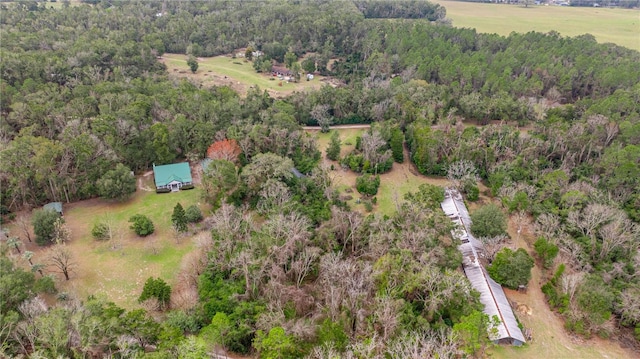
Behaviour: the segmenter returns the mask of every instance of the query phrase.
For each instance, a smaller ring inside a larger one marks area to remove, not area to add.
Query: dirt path
[[[139,190],[150,192],[154,191],[155,190],[145,185],[144,182],[145,178],[151,176],[153,173],[153,171],[149,171],[145,173],[137,179],[138,187]]]
[[[504,347],[498,347],[492,350],[494,358],[539,358],[543,357],[548,359],[579,358],[636,358],[640,356],[622,348],[617,342],[595,338],[588,340],[572,335],[565,330],[563,319],[549,308],[545,297],[540,288],[544,281],[541,269],[535,265],[532,271],[532,278],[525,293],[505,289],[508,298],[514,305],[514,309],[518,318],[524,326],[532,331],[532,339],[524,348]],[[533,255],[533,249],[531,244],[534,238],[529,226],[525,223],[519,236],[517,232],[517,225],[512,218],[509,222],[508,232],[513,240],[512,245],[517,248],[523,248]]]

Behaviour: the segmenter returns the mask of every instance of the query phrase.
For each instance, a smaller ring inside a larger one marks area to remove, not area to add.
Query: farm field
[[[509,5],[465,2],[446,0],[434,0],[446,8],[448,18],[452,19],[454,27],[474,28],[479,32],[509,35],[512,31],[523,33],[534,31],[545,33],[554,30],[565,36],[575,36],[588,33],[593,35],[600,44],[609,42],[640,51],[640,10],[580,7],[536,6],[525,7],[516,5]]]
[[[123,203],[111,202],[99,199],[87,200],[64,205],[66,223],[71,231],[71,239],[67,245],[71,252],[76,265],[69,282],[58,276],[57,286],[59,291],[77,295],[78,299],[84,299],[89,295],[105,298],[125,308],[130,309],[137,307],[137,299],[147,278],[152,276],[163,278],[171,287],[175,285],[183,257],[194,248],[192,237],[186,236],[177,241],[173,236],[170,224],[173,208],[179,201],[184,208],[198,203],[200,191],[197,189],[164,194],[157,194],[153,191],[138,190],[131,199]],[[147,237],[137,237],[129,227],[128,218],[135,214],[144,214],[154,222],[155,232]],[[116,239],[108,241],[97,241],[90,235],[93,224],[99,221],[106,221],[116,224]],[[30,243],[27,248],[34,252],[34,261],[37,261],[43,249]],[[142,180],[144,187],[153,186],[153,176],[148,176]]]
[[[160,60],[167,66],[167,70],[170,76],[191,79],[201,82],[203,86],[229,86],[242,95],[246,95],[247,90],[251,87],[256,85],[268,91],[271,96],[278,97],[284,97],[296,91],[302,91],[306,89],[318,89],[328,83],[326,78],[322,76],[316,76],[310,81],[303,79],[298,83],[281,81],[270,75],[258,73],[254,70],[252,62],[248,61],[243,58],[233,58],[227,55],[205,58],[198,58],[199,67],[196,73],[192,74],[186,62],[187,55],[165,53]]]

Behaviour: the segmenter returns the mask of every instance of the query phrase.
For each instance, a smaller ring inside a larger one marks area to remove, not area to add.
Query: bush
[[[45,210],[43,209],[35,212],[32,218],[32,224],[34,228],[35,238],[36,243],[41,246],[51,244],[54,239],[55,231],[55,225],[56,221],[61,220],[60,216],[55,210],[49,209]],[[62,219],[63,223],[65,221]]]
[[[156,193],[170,193],[171,191],[171,189],[167,188],[158,188],[160,189],[156,189]]]
[[[179,189],[183,190],[187,190],[194,189],[195,187],[195,186],[191,184],[192,185],[184,185]]]
[[[505,248],[497,253],[496,257],[492,263],[487,269],[491,277],[497,282],[509,288],[516,289],[518,286],[527,284],[531,278],[531,270],[534,264],[534,260],[524,249],[520,248],[515,252],[508,248]]]
[[[54,280],[51,276],[47,275],[36,280],[35,284],[34,285],[34,291],[40,293],[55,294],[57,291]]]
[[[97,240],[106,240],[110,239],[110,230],[109,226],[105,223],[103,222],[99,222],[95,224],[94,225],[91,231],[92,236]]]
[[[129,218],[129,222],[133,224],[129,227],[139,236],[144,237],[149,235],[153,233],[155,229],[153,223],[149,218],[144,215],[137,214]]]
[[[545,269],[550,268],[554,260],[557,255],[559,250],[558,246],[548,241],[544,238],[539,238],[534,244],[534,246],[536,253],[542,262]]]
[[[506,234],[507,224],[506,217],[502,211],[494,204],[490,204],[477,209],[471,216],[472,223],[470,228],[473,234],[477,237],[494,237],[499,235]]]
[[[160,278],[154,279],[153,277],[149,277],[145,283],[143,290],[139,298],[138,297],[138,302],[141,303],[149,299],[156,298],[162,309],[168,307],[171,295],[171,288],[164,280]]]
[[[356,179],[356,188],[360,194],[364,194],[370,196],[375,196],[378,191],[380,183],[380,176],[373,176],[369,174],[364,174]]]
[[[478,187],[475,183],[466,183],[463,188],[463,191],[466,196],[466,199],[472,202],[478,201],[479,197],[479,193],[480,191]]]
[[[197,223],[203,220],[203,215],[200,209],[200,208],[195,205],[191,205],[186,209],[185,214],[185,218],[188,223]]]

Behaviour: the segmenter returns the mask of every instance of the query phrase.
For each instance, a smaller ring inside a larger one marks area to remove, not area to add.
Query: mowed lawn
[[[233,58],[229,56],[220,56],[205,58],[198,58],[199,67],[196,73],[192,74],[186,62],[188,56],[181,54],[176,54],[166,53],[161,57],[166,66],[170,75],[175,76],[195,79],[202,82],[206,86],[218,86],[227,85],[244,95],[249,87],[258,85],[261,89],[267,89],[272,95],[279,96],[287,95],[295,91],[301,91],[309,88],[318,89],[324,84],[323,80],[324,76],[315,76],[313,80],[307,81],[304,77],[297,83],[283,81],[269,74],[257,73],[253,67],[253,63],[243,58]]]
[[[81,300],[91,295],[108,299],[125,308],[134,308],[147,277],[160,277],[173,287],[180,268],[183,256],[195,247],[190,236],[185,236],[177,241],[171,229],[171,215],[176,204],[180,202],[185,209],[192,204],[198,204],[200,197],[200,190],[196,189],[164,194],[138,190],[133,198],[123,203],[117,203],[95,199],[65,205],[65,220],[72,232],[72,239],[68,245],[72,252],[76,266],[70,281],[59,280],[59,290],[76,294]],[[136,236],[129,227],[128,218],[135,214],[144,214],[152,220],[155,226],[155,233],[145,238]],[[91,228],[99,221],[108,221],[115,224],[117,231],[116,239],[109,241],[96,241],[91,235]],[[147,185],[152,185],[152,177],[147,177]]]
[[[597,41],[601,43],[609,42],[640,51],[640,10],[634,9],[619,9],[584,7],[542,6],[530,6],[526,8],[519,5],[476,3],[446,0],[434,0],[446,8],[447,17],[452,19],[454,27],[475,28],[478,32],[487,33],[495,33],[506,36],[513,32],[525,33],[530,31],[534,31],[546,33],[554,30],[565,36],[575,36],[588,33],[594,35]]]

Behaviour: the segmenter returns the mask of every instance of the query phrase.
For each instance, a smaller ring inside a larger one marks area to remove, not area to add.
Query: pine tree
[[[326,151],[326,155],[328,159],[336,161],[339,157],[341,148],[341,142],[337,131],[334,131],[332,135],[331,136],[329,145]]]
[[[187,222],[184,207],[183,209],[182,205],[178,202],[174,208],[171,219],[172,219],[172,224],[176,227],[179,232],[183,232],[186,231],[187,227]]]

